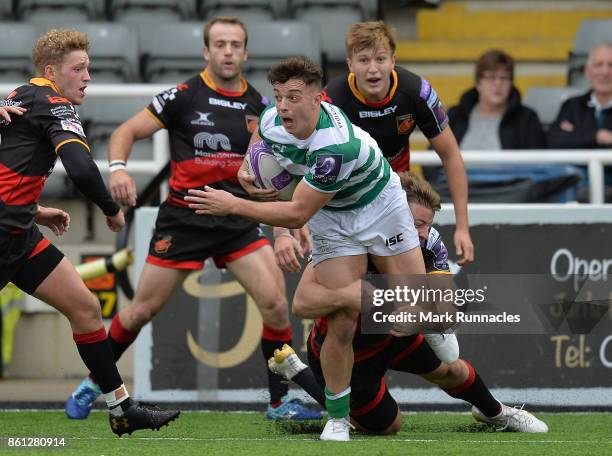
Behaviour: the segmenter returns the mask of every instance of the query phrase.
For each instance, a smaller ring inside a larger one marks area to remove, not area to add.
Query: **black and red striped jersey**
[[[241,92],[230,92],[217,87],[209,76],[207,70],[171,89],[165,91],[154,97],[147,110],[169,133],[171,161],[170,193],[168,203],[185,206],[183,199],[189,188],[200,188],[205,185],[228,191],[238,196],[247,197],[246,193],[237,180],[237,172],[243,161],[252,132],[257,128],[259,116],[269,102],[243,79]]]
[[[417,125],[427,138],[433,138],[448,126],[448,116],[436,92],[427,80],[401,67],[396,67],[391,74],[391,88],[386,98],[376,103],[367,101],[357,88],[354,73],[332,79],[325,89],[325,100],[341,108],[353,123],[366,131],[375,139],[394,171],[398,172],[409,170],[410,155],[409,138]]]
[[[17,232],[31,227],[37,210],[37,204],[45,182],[52,170],[56,161],[58,151],[64,144],[75,141],[80,143],[89,149],[79,117],[74,107],[69,100],[59,95],[56,88],[51,81],[43,78],[32,78],[30,82],[15,89],[4,100],[0,100],[0,105],[5,106],[11,105],[24,107],[28,110],[21,116],[13,115],[10,124],[0,120],[0,231]]]

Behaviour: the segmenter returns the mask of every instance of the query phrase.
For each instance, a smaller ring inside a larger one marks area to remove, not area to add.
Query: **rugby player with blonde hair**
[[[44,184],[59,156],[68,175],[82,193],[103,211],[110,231],[119,232],[125,223],[123,212],[112,199],[93,160],[75,105],[82,104],[89,81],[89,41],[85,33],[70,29],[52,29],[39,38],[34,45],[32,56],[37,75],[26,84],[14,89],[0,104],[0,218],[0,288],[10,281],[26,292],[51,305],[68,318],[81,359],[96,378],[110,412],[109,418],[112,431],[119,435],[141,429],[157,429],[175,419],[181,412],[164,410],[139,403],[131,399],[118,371],[102,320],[99,302],[87,288],[71,263],[40,231],[37,224],[49,227],[57,236],[69,229],[70,217],[63,210],[40,207],[38,203]]]

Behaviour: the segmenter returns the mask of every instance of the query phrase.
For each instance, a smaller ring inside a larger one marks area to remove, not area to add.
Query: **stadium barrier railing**
[[[586,165],[588,169],[590,203],[597,204],[604,204],[604,165],[612,165],[612,149],[606,150],[580,149],[545,149],[541,150],[462,151],[463,160],[468,165],[499,164],[565,164]],[[123,97],[152,96],[168,89],[171,85],[151,84],[91,84],[86,91],[89,98],[100,97],[108,99]],[[149,160],[130,160],[128,168],[130,173],[153,176],[159,172],[168,160],[169,154],[167,135],[166,130],[161,130],[154,135],[153,142],[153,158]],[[441,161],[434,152],[416,152],[411,154],[411,163],[421,165],[440,165]],[[20,84],[0,83],[0,96],[7,94]],[[108,164],[106,160],[95,160],[102,173],[108,173]],[[56,172],[66,173],[60,162],[56,166]]]

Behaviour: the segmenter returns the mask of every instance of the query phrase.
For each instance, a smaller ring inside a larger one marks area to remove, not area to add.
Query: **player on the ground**
[[[274,226],[300,229],[307,221],[312,234],[314,274],[318,283],[331,288],[343,287],[357,280],[367,269],[368,254],[379,271],[391,275],[417,275],[425,273],[418,237],[407,202],[398,177],[391,169],[374,140],[365,131],[351,124],[339,108],[322,101],[321,70],[310,60],[301,57],[287,59],[271,67],[268,77],[274,88],[276,103],[265,110],[260,120],[259,134],[285,169],[294,174],[305,176],[296,188],[292,201],[258,202],[239,199],[226,192],[206,187],[205,191],[191,190],[186,200],[194,202],[189,206],[201,214],[236,214],[255,219]],[[329,316],[328,324],[329,330],[321,351],[322,368],[326,386],[326,406],[330,417],[321,436],[323,440],[349,440],[350,381],[353,358],[352,341],[356,326],[357,312],[341,310]]]
[[[247,57],[247,32],[243,23],[236,17],[218,17],[204,27],[204,58],[209,62],[200,74],[156,96],[148,107],[119,126],[111,138],[109,149],[111,195],[121,204],[134,205],[136,201],[135,183],[127,172],[126,164],[135,141],[149,137],[162,128],[167,129],[170,137],[171,169],[168,199],[160,207],[148,255],[134,299],[114,317],[110,329],[110,342],[117,360],[136,338],[141,328],[159,312],[190,271],[201,269],[205,260],[212,256],[219,267],[227,267],[256,302],[263,316],[262,351],[265,361],[278,348],[292,339],[282,273],[275,264],[274,253],[257,222],[237,216],[195,216],[183,199],[188,189],[206,185],[227,190],[241,198],[248,196],[237,181],[236,174],[243,161],[250,137],[267,102],[242,76],[241,68]],[[299,401],[286,399],[287,386],[279,376],[269,373],[270,403],[266,416],[272,419],[308,419],[321,417],[301,405]],[[86,419],[93,401],[101,393],[94,379],[87,376],[68,400],[65,407],[69,418]]]
[[[426,380],[437,385],[449,395],[473,404],[472,414],[479,421],[495,424],[505,429],[521,432],[547,432],[547,425],[524,410],[506,406],[495,399],[471,364],[462,359],[449,363],[442,362],[420,335],[399,338],[389,335],[364,334],[358,330],[353,341],[355,360],[351,381],[351,422],[362,431],[388,435],[398,432],[402,423],[402,416],[385,383],[386,370],[409,372],[421,376]],[[331,289],[322,286],[315,281],[313,268],[308,265],[293,302],[301,316],[316,318],[307,345],[309,367],[302,363],[291,347],[287,346],[277,352],[269,361],[269,368],[302,386],[316,401],[325,406],[320,360],[320,350],[328,329],[326,315],[341,308],[361,309],[362,296],[361,283],[358,281],[342,289]],[[411,173],[403,172],[400,176],[412,212],[428,274],[450,274],[447,250],[438,232],[432,226],[435,212],[440,209],[440,198],[428,183]]]
[[[417,125],[442,160],[448,179],[456,213],[456,229],[454,238],[457,255],[463,256],[457,262],[461,265],[473,261],[474,249],[469,233],[467,210],[467,189],[464,185],[464,167],[459,147],[448,124],[447,114],[436,92],[427,80],[395,64],[396,41],[393,30],[381,21],[353,23],[346,36],[347,61],[349,73],[335,78],[324,88],[325,100],[341,108],[353,124],[357,125],[369,133],[375,140],[395,172],[410,170],[410,136]],[[451,333],[426,333],[426,339],[440,358],[452,362],[459,350],[455,335]]]
[[[35,43],[32,56],[37,76],[16,89],[0,102],[0,235],[0,290],[10,281],[26,292],[53,306],[69,319],[78,351],[84,363],[96,378],[109,410],[112,431],[119,435],[141,429],[157,429],[179,416],[179,411],[164,411],[158,408],[140,404],[130,398],[118,371],[101,317],[100,303],[87,288],[68,259],[42,235],[36,224],[47,226],[59,236],[69,228],[70,218],[63,210],[38,206],[38,201],[45,182],[59,156],[70,178],[84,195],[97,204],[105,215],[108,228],[117,233],[125,224],[123,213],[111,197],[91,156],[85,135],[74,106],[82,103],[89,80],[88,38],[84,33],[69,29],[54,29],[41,36]]]

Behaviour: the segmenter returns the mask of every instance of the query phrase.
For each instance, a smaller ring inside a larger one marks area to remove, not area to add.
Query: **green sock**
[[[340,393],[334,394],[325,387],[325,395],[326,399],[325,404],[330,418],[344,418],[348,416],[350,412],[350,392],[351,390],[350,387]]]

